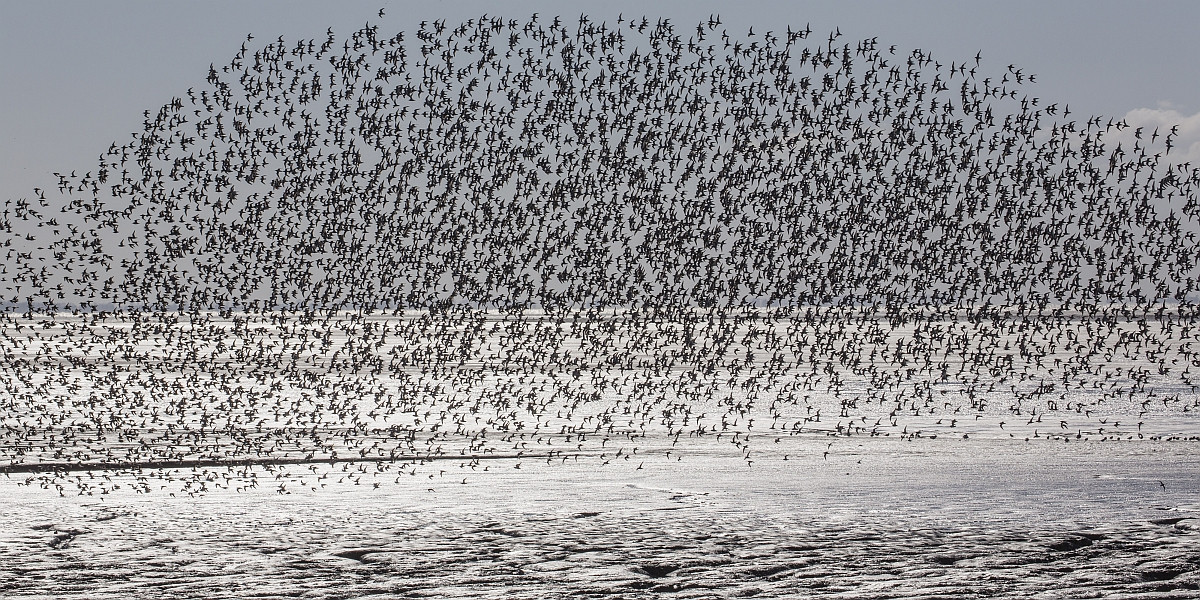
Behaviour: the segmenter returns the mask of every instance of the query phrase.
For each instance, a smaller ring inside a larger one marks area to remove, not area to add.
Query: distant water
[[[789,460],[776,459],[749,466],[716,445],[681,462],[648,459],[640,471],[626,461],[600,468],[590,461],[552,466],[495,461],[487,472],[451,465],[425,465],[416,474],[382,487],[342,485],[283,494],[267,488],[242,493],[226,491],[199,498],[119,492],[103,497],[66,497],[5,481],[0,492],[0,585],[9,597],[103,598],[626,597],[1049,597],[1200,598],[1200,446],[1191,442],[1090,443],[865,439],[828,444],[812,439],[793,444]]]
[[[218,460],[281,461],[518,456],[627,455],[637,448],[688,453],[695,440],[719,437],[749,460],[778,455],[773,439],[793,437],[932,437],[1120,441],[1200,438],[1199,330],[1191,314],[1161,317],[1073,316],[916,319],[895,324],[888,316],[763,319],[764,311],[718,321],[700,314],[688,322],[651,320],[617,313],[591,320],[540,316],[466,315],[338,316],[317,321],[254,315],[196,321],[163,316],[93,322],[71,317],[18,320],[5,331],[0,382],[11,395],[0,407],[0,464],[15,469],[154,464],[155,470]]]

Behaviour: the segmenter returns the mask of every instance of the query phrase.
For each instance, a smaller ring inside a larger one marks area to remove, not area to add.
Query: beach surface
[[[939,597],[1023,597],[1200,598],[1200,453],[1195,442],[1132,441],[1115,443],[1011,440],[788,438],[788,458],[763,459],[750,466],[724,443],[693,443],[683,460],[656,457],[603,464],[592,456],[555,464],[494,460],[473,469],[456,461],[417,465],[411,475],[363,474],[358,484],[318,476],[344,477],[355,468],[329,467],[282,492],[274,485],[189,496],[169,493],[138,494],[125,487],[103,496],[60,496],[9,478],[0,485],[0,561],[10,566],[0,574],[0,588],[19,598],[337,598],[440,597],[514,598]]]

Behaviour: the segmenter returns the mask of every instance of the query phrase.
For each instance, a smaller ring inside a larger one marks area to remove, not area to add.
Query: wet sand
[[[827,441],[792,439],[789,459],[762,460],[751,467],[722,443],[696,449],[682,461],[658,458],[601,465],[593,459],[553,464],[496,460],[486,470],[432,463],[376,489],[366,480],[281,493],[271,485],[243,491],[221,490],[198,497],[116,491],[105,497],[64,497],[5,480],[0,502],[0,560],[12,566],[0,579],[11,597],[102,598],[241,598],[478,597],[482,598],[653,597],[1033,597],[1200,598],[1200,454],[1194,442],[1090,443],[876,439]]]

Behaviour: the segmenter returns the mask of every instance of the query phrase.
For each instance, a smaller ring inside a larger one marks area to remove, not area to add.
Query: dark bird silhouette
[[[456,24],[438,19],[392,34],[371,23],[349,34],[256,43],[253,35],[163,106],[144,112],[137,134],[108,146],[94,166],[74,169],[2,208],[0,351],[6,395],[0,406],[2,469],[63,493],[103,494],[115,488],[103,475],[130,474],[147,493],[155,477],[194,495],[272,484],[280,495],[337,482],[373,487],[424,471],[432,481],[453,466],[488,473],[490,461],[584,462],[630,469],[635,453],[680,461],[690,445],[720,443],[750,464],[765,430],[787,460],[789,438],[887,438],[918,444],[973,423],[961,440],[995,437],[1082,442],[1155,438],[1155,418],[1197,409],[1198,169],[1167,160],[1174,138],[1097,115],[1077,123],[1063,102],[1042,100],[1027,89],[1034,77],[1016,64],[990,70],[980,57],[945,61],[925,50],[811,35],[811,27],[754,25],[743,38],[724,30],[719,15],[677,30],[670,18],[541,18],[521,20],[485,15]],[[1061,425],[1053,436],[1035,430],[1046,412]],[[1137,431],[1120,426],[1125,408],[1139,413]]]

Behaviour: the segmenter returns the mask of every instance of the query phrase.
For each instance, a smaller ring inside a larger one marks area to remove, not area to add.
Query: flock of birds
[[[174,480],[188,493],[272,485],[281,493],[338,482],[376,486],[435,462],[430,479],[544,462],[591,460],[638,468],[651,457],[676,461],[709,438],[731,442],[747,463],[789,456],[770,448],[785,439],[819,435],[825,461],[840,438],[859,436],[1124,440],[1175,437],[1152,426],[1192,418],[1197,408],[1200,169],[1170,159],[1177,130],[1135,131],[1117,119],[1075,117],[1065,104],[1045,102],[1025,90],[1036,78],[1013,65],[992,73],[977,56],[959,62],[792,27],[730,34],[718,17],[679,30],[667,19],[566,20],[535,15],[523,21],[484,16],[451,26],[439,20],[387,37],[372,23],[344,38],[244,43],[230,62],[211,66],[205,80],[145,117],[142,130],[103,152],[95,169],[56,174],[58,183],[3,206],[0,331],[0,471],[61,493],[104,494],[123,485],[148,493]]]

